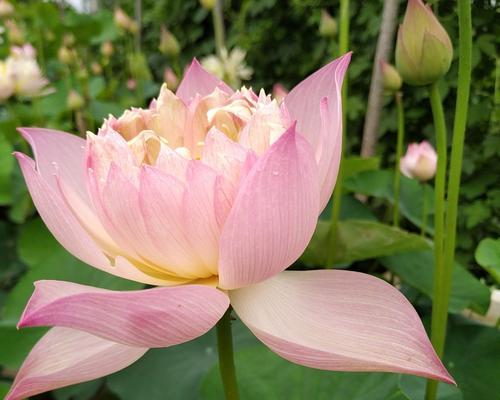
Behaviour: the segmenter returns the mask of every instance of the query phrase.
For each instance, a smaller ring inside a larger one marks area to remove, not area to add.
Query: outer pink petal
[[[102,339],[87,333],[66,328],[53,328],[35,345],[21,367],[11,388],[4,400],[19,400],[54,389],[98,378],[120,370],[131,364],[141,357],[149,349],[145,348],[127,346]]]
[[[239,316],[260,340],[281,356],[293,362],[310,367],[329,370],[358,371],[383,371],[407,373],[454,383],[453,379],[448,373],[435,353],[416,312],[403,295],[388,283],[369,275],[350,271],[286,271],[262,283],[230,292],[231,303]]]
[[[61,179],[68,184],[75,193],[88,204],[90,203],[86,190],[85,175],[85,140],[75,135],[60,131],[41,128],[19,128],[19,131],[32,147],[36,162],[36,168],[38,172],[53,189],[57,185],[54,176],[56,169]]]
[[[219,275],[221,288],[234,289],[264,280],[282,271],[294,262],[303,252],[311,237],[317,221],[319,202],[319,193],[316,162],[309,145],[303,137],[295,133],[294,125],[281,136],[256,162],[246,178],[242,183],[231,211],[224,226],[220,241]]]
[[[296,86],[286,97],[284,101],[292,120],[297,120],[297,130],[308,139],[316,154],[320,172],[320,185],[322,186],[321,209],[326,205],[330,196],[337,176],[340,159],[342,136],[342,112],[341,91],[343,79],[351,58],[351,52],[329,63]]]
[[[177,90],[176,95],[180,98],[187,104],[194,98],[196,94],[200,94],[202,97],[210,94],[217,88],[229,94],[233,94],[233,90],[221,80],[210,73],[203,68],[195,58],[193,60],[190,66],[187,70]]]
[[[35,290],[19,322],[19,327],[34,326],[59,326],[81,330],[102,338],[126,345],[146,348],[166,347],[191,340],[205,333],[214,326],[229,306],[229,300],[226,294],[212,287],[200,285],[190,285],[149,289],[134,291],[113,291],[61,281],[37,281],[35,285]]]
[[[32,159],[21,153],[15,153],[31,195],[37,209],[44,222],[55,237],[68,251],[81,260],[97,268],[117,276],[152,285],[161,285],[162,281],[143,274],[124,260],[112,266],[102,251],[79,223],[56,188],[51,187],[35,168],[35,164]]]

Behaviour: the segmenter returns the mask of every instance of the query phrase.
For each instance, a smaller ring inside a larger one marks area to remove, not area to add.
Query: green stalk
[[[421,236],[425,236],[426,232],[428,215],[428,210],[427,191],[427,187],[426,183],[422,183],[423,204],[422,209],[421,233]]]
[[[438,162],[435,180],[435,224],[434,247],[434,277],[433,298],[431,340],[437,352],[441,345],[440,334],[443,328],[442,313],[448,310],[442,310],[442,297],[443,257],[444,235],[445,203],[446,171],[447,159],[447,137],[444,113],[442,106],[441,98],[436,82],[430,88],[429,94],[434,121],[436,137],[436,144],[438,156]]]
[[[471,61],[472,55],[472,29],[470,0],[458,0],[459,36],[459,60],[458,81],[453,132],[453,137],[448,188],[448,194],[446,224],[446,238],[444,250],[444,262],[442,276],[442,287],[440,292],[442,305],[439,318],[441,318],[440,329],[435,335],[435,346],[437,354],[441,357],[443,355],[446,336],[447,318],[447,312],[451,290],[452,276],[455,253],[456,231],[460,183],[468,108],[472,65]],[[438,381],[428,381],[426,400],[435,400],[437,393]]]
[[[342,163],[344,155],[346,132],[346,116],[345,109],[347,97],[348,76],[346,72],[343,84],[342,91],[342,148],[341,157],[338,174],[332,201],[331,222],[329,244],[327,254],[327,266],[332,267],[334,262],[338,233],[338,222],[340,213],[343,182],[343,168]],[[339,55],[345,54],[348,50],[349,44],[349,0],[340,0],[339,21]]]
[[[221,56],[221,51],[225,46],[225,35],[224,30],[223,11],[222,13],[223,5],[223,0],[217,0],[212,10],[212,15],[213,19],[215,42],[216,52],[219,57]]]
[[[219,367],[226,400],[239,400],[239,395],[235,369],[233,351],[233,345],[231,327],[231,309],[230,307],[216,325],[218,348]]]
[[[394,195],[393,218],[393,226],[398,227],[399,225],[399,207],[400,185],[400,171],[399,164],[402,156],[405,131],[404,110],[402,96],[402,92],[395,92],[395,99],[397,110],[397,119],[398,123],[397,134],[396,159],[394,169],[394,178],[393,185]]]

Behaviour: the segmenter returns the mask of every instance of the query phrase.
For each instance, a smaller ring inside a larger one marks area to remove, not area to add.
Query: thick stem
[[[421,236],[425,236],[426,232],[428,215],[428,210],[427,191],[427,187],[426,183],[422,183],[422,190],[423,202],[422,211],[421,232]]]
[[[361,157],[372,157],[375,153],[375,149],[379,131],[378,130],[381,110],[383,103],[383,86],[380,65],[380,60],[389,61],[390,56],[394,40],[394,35],[397,22],[397,17],[400,0],[384,0],[382,15],[382,20],[374,58],[368,98],[368,102],[363,131],[363,136],[361,150]]]
[[[219,57],[221,55],[221,51],[225,45],[225,37],[223,15],[222,11],[223,7],[223,0],[217,0],[212,10],[212,15],[213,19],[215,42],[216,52]]]
[[[239,400],[239,395],[235,369],[233,351],[233,345],[231,327],[231,309],[230,307],[216,325],[218,347],[219,367],[226,400]]]
[[[399,225],[399,206],[400,184],[400,171],[399,164],[402,156],[405,130],[404,111],[402,96],[402,92],[396,92],[395,95],[395,99],[397,110],[397,117],[398,123],[397,134],[396,157],[394,171],[394,179],[393,186],[394,194],[393,217],[393,226],[398,227]]]
[[[472,55],[472,36],[471,7],[470,0],[458,0],[459,36],[459,59],[458,81],[453,132],[453,138],[449,177],[446,222],[446,238],[444,250],[444,263],[442,275],[442,287],[440,293],[442,305],[440,318],[439,331],[434,335],[436,352],[439,356],[443,355],[446,336],[447,318],[447,311],[451,290],[452,276],[454,261],[459,194],[462,164],[468,108],[472,65],[471,61]],[[437,381],[428,381],[426,400],[435,400],[437,392]]]
[[[326,264],[329,268],[333,266],[336,251],[336,247],[338,235],[338,222],[340,213],[343,181],[343,169],[342,162],[344,155],[346,131],[346,117],[345,108],[347,97],[347,91],[348,77],[346,73],[343,84],[342,91],[342,149],[339,170],[333,195],[332,204],[331,221],[329,243],[327,254]],[[349,0],[340,0],[339,21],[339,55],[345,54],[348,50],[349,44]]]

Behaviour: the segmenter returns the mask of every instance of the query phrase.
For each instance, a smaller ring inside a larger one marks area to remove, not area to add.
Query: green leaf
[[[429,249],[430,245],[428,241],[420,236],[412,234],[400,229],[373,221],[361,220],[347,220],[345,221],[339,221],[338,250],[335,256],[335,263],[348,263],[356,261],[385,256],[413,250]],[[330,223],[325,221],[319,221],[314,235],[309,245],[301,258],[306,265],[315,266],[325,266],[327,251],[329,244]]]
[[[425,193],[429,213],[426,228],[426,232],[433,233],[434,193],[433,188],[429,185],[425,184],[421,184],[417,181],[401,175],[400,190],[400,213],[415,225],[420,227],[422,222],[422,218],[424,190],[425,185]],[[344,181],[344,188],[349,191],[387,200],[391,205],[394,201],[393,188],[393,171],[389,170],[381,170],[377,171],[367,171],[351,177]]]
[[[490,400],[498,398],[500,391],[500,379],[498,379],[500,370],[500,334],[498,329],[476,325],[472,325],[458,318],[452,319],[449,326],[444,359],[447,369],[454,378],[462,392],[464,400]]]
[[[0,326],[0,365],[6,368],[14,370],[19,368],[24,359],[35,344],[47,330],[46,328],[32,328],[19,331],[14,325],[1,323]]]
[[[139,399],[158,400],[171,399],[200,400],[200,392],[201,382],[207,371],[215,364],[217,357],[217,349],[214,329],[198,339],[180,345],[162,349],[151,349],[137,362],[126,369],[108,377],[107,381],[109,389],[123,400],[135,400]],[[233,336],[236,349],[255,345],[257,340],[241,322],[233,322]]]
[[[346,158],[342,161],[343,173],[344,179],[358,174],[365,171],[378,170],[380,166],[380,159],[377,157],[364,158],[362,157],[355,157],[351,156]]]
[[[59,246],[56,240],[46,227],[41,218],[34,218],[21,226],[20,231],[20,235],[17,244],[17,251],[20,259],[30,267],[49,257]]]
[[[53,391],[52,393],[56,400],[83,400],[92,399],[96,393],[104,383],[104,379],[100,378],[102,379],[98,379],[66,387]]]
[[[283,359],[262,345],[240,351],[235,354],[235,360],[237,367],[237,374],[241,400],[270,399],[305,400],[313,399],[318,400],[344,399],[355,400],[401,400],[406,399],[398,387],[398,375],[382,373],[355,373],[335,372],[312,369],[293,364]],[[224,398],[217,364],[210,371],[205,378],[202,391],[204,400],[216,400]]]
[[[432,251],[420,251],[394,255],[382,258],[380,260],[384,266],[395,273],[406,283],[416,288],[431,298],[433,294],[433,282],[434,260]],[[490,299],[490,292],[489,288],[475,277],[467,270],[459,264],[455,263],[453,270],[451,295],[449,306],[449,312],[454,313],[458,313],[466,308],[470,308],[477,312],[484,314],[488,310]]]
[[[399,387],[409,400],[418,400],[425,399],[425,395],[427,383],[426,379],[420,377],[409,375],[400,375]],[[437,400],[463,400],[463,396],[461,391],[457,386],[445,384],[440,384],[438,387]]]
[[[0,381],[0,397],[4,398],[9,390],[11,385],[6,382]]]
[[[476,250],[475,255],[476,262],[482,267],[495,279],[497,283],[500,283],[500,239],[484,238],[479,244]]]

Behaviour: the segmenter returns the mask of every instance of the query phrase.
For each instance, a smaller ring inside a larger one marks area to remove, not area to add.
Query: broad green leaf
[[[433,234],[434,193],[433,188],[429,185],[425,184],[421,184],[417,181],[401,175],[400,192],[400,210],[401,214],[414,224],[420,228],[422,221],[423,204],[424,194],[427,202],[428,216],[426,231]],[[389,170],[380,170],[376,171],[366,171],[349,178],[344,181],[344,188],[349,191],[379,198],[383,198],[392,204],[394,201],[393,188],[393,172]]]
[[[0,397],[4,398],[9,390],[10,386],[11,385],[6,382],[2,381],[0,381]]]
[[[400,254],[381,258],[380,260],[384,266],[395,273],[406,283],[418,289],[431,298],[433,294],[433,280],[434,262],[433,253],[430,251],[420,251]],[[449,312],[454,313],[458,313],[466,308],[470,308],[477,312],[483,314],[488,310],[490,299],[490,292],[489,288],[475,277],[467,270],[456,262],[453,269],[451,296],[449,306]]]
[[[380,166],[380,159],[377,157],[372,157],[368,158],[358,157],[351,156],[346,158],[342,161],[343,174],[343,178],[346,179],[349,177],[354,176],[360,173],[365,171],[378,170]]]
[[[471,324],[458,318],[452,318],[449,325],[445,353],[445,364],[449,372],[455,379],[463,395],[463,400],[488,400],[497,399],[500,392],[500,333],[498,329]]]
[[[500,239],[484,238],[479,244],[476,250],[475,255],[476,262],[482,267],[495,279],[497,283],[500,283]]]
[[[0,365],[9,369],[15,370],[19,368],[24,359],[35,344],[47,330],[46,328],[32,328],[21,330],[23,331],[18,330],[14,324],[8,324],[0,323]]]
[[[23,224],[20,229],[20,233],[17,244],[17,251],[20,259],[30,267],[49,257],[59,246],[56,240],[49,231],[41,219],[37,217]]]
[[[420,400],[425,399],[425,395],[427,382],[425,378],[409,375],[400,375],[399,387],[409,400]],[[438,387],[437,400],[463,400],[463,396],[460,388],[453,385],[441,384]]]
[[[104,383],[104,378],[94,380],[74,385],[65,387],[54,391],[52,393],[56,400],[83,400],[92,399],[96,393]]]
[[[416,250],[428,249],[430,245],[428,241],[420,236],[412,234],[400,229],[373,221],[361,220],[347,220],[339,222],[339,230],[337,252],[335,255],[335,263],[346,263]],[[310,266],[325,266],[329,245],[330,223],[325,221],[319,221],[316,231],[309,245],[300,260]]]
[[[269,399],[306,400],[330,400],[334,399],[351,400],[402,400],[406,398],[398,387],[398,374],[370,373],[350,373],[325,371],[307,368],[289,362],[280,357],[262,345],[250,348],[235,353],[235,359],[241,400]],[[203,400],[216,400],[224,398],[221,382],[217,365],[210,370],[203,383]]]
[[[148,351],[144,357],[126,369],[110,376],[107,380],[109,389],[123,400],[135,400],[139,399],[158,400],[171,399],[200,400],[200,393],[201,381],[209,369],[215,364],[217,357],[217,348],[214,329],[199,338],[184,344],[163,349],[153,349]],[[233,322],[235,349],[256,345],[257,339],[239,322]]]

